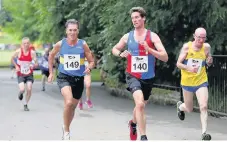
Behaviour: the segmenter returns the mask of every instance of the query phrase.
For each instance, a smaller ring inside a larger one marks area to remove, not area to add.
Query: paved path
[[[17,98],[18,89],[16,79],[10,79],[10,71],[5,69],[0,71],[0,88],[1,92],[0,103],[0,110],[1,114],[0,121],[0,140],[61,140],[62,134],[61,128],[62,124],[63,99],[59,92],[58,88],[56,84],[49,84],[44,92],[41,91],[41,83],[38,81],[35,82],[33,88],[33,95],[29,104],[30,112],[24,112],[22,103]],[[92,83],[92,98],[94,105],[94,109],[86,109],[82,111],[77,109],[75,117],[71,127],[71,140],[129,140],[127,123],[132,114],[133,102],[130,100],[112,96],[98,83]],[[147,118],[147,135],[150,140],[200,140],[201,131],[200,124],[199,113],[186,114],[186,118],[185,121],[180,121],[176,116],[176,111],[175,107],[154,105],[153,103],[146,106]],[[209,117],[209,131],[212,135],[213,140],[227,140],[227,120]]]

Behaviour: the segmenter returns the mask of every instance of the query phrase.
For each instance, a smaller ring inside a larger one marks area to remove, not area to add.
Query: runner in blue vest
[[[48,60],[49,54],[49,50],[50,52],[49,48],[45,48],[45,52],[41,60],[42,60],[39,66],[42,73],[42,91],[45,91],[45,86],[46,78],[48,78],[49,74]]]
[[[135,103],[135,107],[133,113],[133,118],[129,121],[130,133],[130,140],[137,140],[137,127],[136,129],[137,123],[141,136],[140,140],[147,140],[146,131],[145,106],[151,94],[153,84],[153,80],[155,76],[155,58],[165,62],[169,61],[168,60],[168,56],[164,47],[158,35],[150,30],[145,28],[146,12],[142,7],[134,7],[130,10],[132,22],[135,29],[124,35],[118,43],[113,47],[112,51],[113,55],[123,58],[127,58],[126,77],[126,81],[128,85],[128,89],[132,93]],[[125,50],[124,47],[126,46],[128,47]],[[123,52],[120,51],[123,50]]]
[[[85,74],[89,74],[94,66],[94,59],[90,49],[85,41],[81,39],[78,39],[79,27],[79,23],[75,19],[71,19],[66,22],[66,31],[67,37],[62,39],[54,45],[53,49],[50,53],[49,58],[49,71],[50,73],[48,78],[48,82],[52,82],[54,77],[53,76],[53,63],[55,55],[59,52],[60,58],[60,63],[58,69],[59,72],[57,78],[57,83],[64,98],[64,112],[63,116],[64,120],[63,129],[63,140],[70,140],[70,125],[74,117],[75,109],[82,95],[84,87],[84,78]],[[86,57],[88,61],[88,65],[86,68],[84,61]]]

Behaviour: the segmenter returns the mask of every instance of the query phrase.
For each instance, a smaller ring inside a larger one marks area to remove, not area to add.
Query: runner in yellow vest
[[[207,43],[205,43],[206,37],[206,30],[203,28],[198,28],[195,30],[194,37],[194,41],[186,43],[183,46],[177,62],[177,67],[182,70],[181,71],[181,84],[183,91],[184,102],[183,104],[180,100],[177,104],[177,110],[178,116],[180,120],[184,120],[185,118],[185,113],[183,112],[191,112],[193,109],[193,97],[195,93],[197,98],[200,108],[201,115],[202,133],[202,140],[211,140],[211,135],[206,133],[207,127],[207,121],[208,113],[207,115],[208,97],[208,80],[205,65],[207,64],[208,66],[212,64],[213,60],[210,51],[211,46]]]

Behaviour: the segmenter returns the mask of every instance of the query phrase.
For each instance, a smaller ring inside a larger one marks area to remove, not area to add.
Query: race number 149
[[[66,54],[68,55],[64,55],[64,69],[67,70],[79,70],[80,68],[80,55],[70,55]]]

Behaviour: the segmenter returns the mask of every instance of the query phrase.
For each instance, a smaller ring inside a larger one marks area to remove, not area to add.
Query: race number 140
[[[146,56],[132,56],[132,62],[131,71],[134,72],[147,72],[148,70],[148,57]]]

